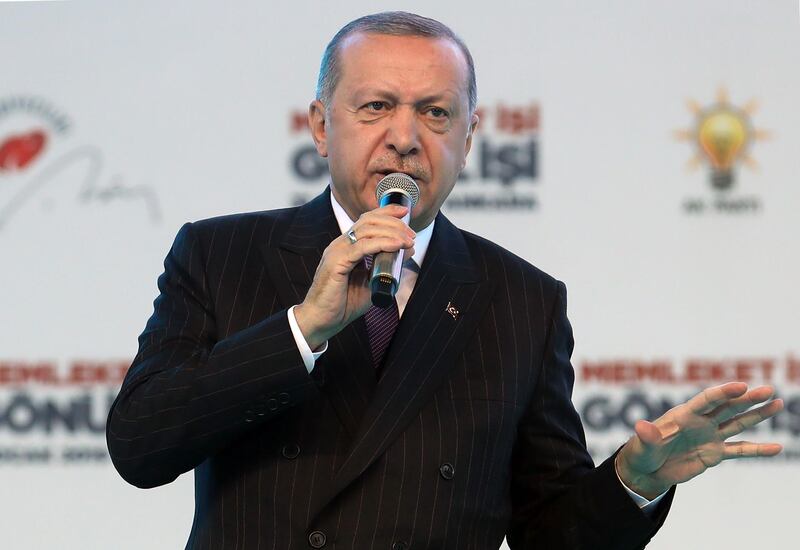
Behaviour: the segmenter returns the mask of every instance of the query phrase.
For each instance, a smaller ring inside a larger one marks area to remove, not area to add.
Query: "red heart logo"
[[[41,153],[47,140],[46,134],[41,130],[33,130],[27,134],[17,135],[13,135],[7,139],[0,146],[0,172],[8,170],[20,170],[26,167]]]

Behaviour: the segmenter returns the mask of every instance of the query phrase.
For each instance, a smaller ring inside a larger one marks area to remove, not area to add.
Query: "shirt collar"
[[[435,222],[435,218],[427,227],[417,232],[416,233],[414,248],[415,252],[412,258],[419,268],[421,268],[432,234]],[[343,234],[350,229],[355,222],[350,218],[342,206],[339,204],[331,190],[330,196],[332,208],[341,232]]]

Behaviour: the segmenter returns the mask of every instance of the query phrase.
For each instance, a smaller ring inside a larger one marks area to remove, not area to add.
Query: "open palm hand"
[[[747,441],[727,442],[729,438],[777,414],[784,407],[781,399],[770,400],[774,392],[768,385],[748,390],[747,384],[738,381],[705,389],[685,403],[672,408],[654,422],[640,420],[635,427],[636,434],[621,449],[616,462],[618,475],[629,488],[648,499],[653,499],[673,485],[687,481],[724,460],[760,456],[774,456],[782,450],[781,445],[774,443],[756,443]]]

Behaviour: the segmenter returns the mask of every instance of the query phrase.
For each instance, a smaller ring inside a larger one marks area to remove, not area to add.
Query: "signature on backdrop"
[[[68,116],[48,101],[38,96],[14,96],[0,100],[0,173],[0,231],[8,227],[24,208],[37,202],[46,210],[52,210],[55,205],[51,193],[61,187],[65,178],[69,177],[69,184],[74,186],[73,200],[80,204],[106,204],[116,201],[138,202],[151,223],[161,221],[161,210],[155,189],[149,185],[131,185],[119,174],[108,175],[103,151],[95,145],[84,145],[65,150],[59,143],[71,130],[72,122]],[[50,152],[51,148],[60,152],[56,157]]]

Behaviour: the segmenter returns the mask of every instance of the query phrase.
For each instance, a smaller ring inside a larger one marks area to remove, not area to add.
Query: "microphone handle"
[[[398,289],[402,270],[403,256],[403,250],[395,252],[381,252],[375,255],[373,259],[370,281],[372,303],[377,307],[385,308],[390,306]],[[409,196],[400,192],[388,192],[381,197],[379,205],[381,207],[391,204],[406,206],[409,210],[402,219],[407,225],[410,221],[411,211],[411,200]]]

